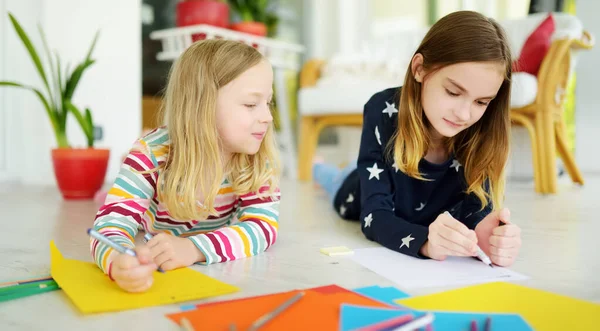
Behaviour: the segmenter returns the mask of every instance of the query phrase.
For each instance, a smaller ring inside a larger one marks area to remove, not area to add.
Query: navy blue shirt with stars
[[[467,187],[461,162],[452,156],[442,164],[434,164],[422,158],[419,164],[419,171],[427,180],[421,180],[410,177],[397,169],[392,157],[387,156],[386,146],[393,136],[398,124],[398,106],[401,87],[393,87],[377,93],[365,104],[360,148],[356,169],[346,177],[334,199],[334,206],[342,218],[361,221],[361,230],[368,239],[375,241],[388,248],[407,255],[424,258],[419,252],[428,237],[428,227],[442,212],[447,211],[472,230],[492,209],[490,205],[481,210],[481,203],[475,195],[464,193]]]

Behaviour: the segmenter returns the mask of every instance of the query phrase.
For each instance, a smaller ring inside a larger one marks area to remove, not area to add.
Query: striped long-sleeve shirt
[[[142,230],[154,235],[161,232],[190,239],[206,258],[206,264],[228,261],[259,254],[275,243],[278,229],[278,212],[280,194],[278,188],[273,195],[260,197],[254,192],[239,196],[233,193],[232,186],[227,180],[223,181],[214,203],[219,216],[210,216],[205,220],[184,221],[173,219],[164,205],[158,200],[156,186],[160,171],[145,174],[139,173],[154,168],[165,161],[169,150],[169,138],[166,128],[159,128],[139,139],[126,157],[112,187],[109,191],[105,202],[100,208],[95,218],[94,229],[121,245],[132,248],[138,231]],[[107,274],[111,262],[118,253],[106,245],[90,238],[91,252],[98,266]],[[259,193],[268,190],[268,186],[262,186]]]

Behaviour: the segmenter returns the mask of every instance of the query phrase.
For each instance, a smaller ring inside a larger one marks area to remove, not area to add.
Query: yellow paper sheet
[[[519,314],[536,330],[600,330],[600,305],[590,302],[505,282],[494,282],[428,295],[398,300],[396,302],[404,306],[420,310],[434,310],[464,312],[515,313]]]
[[[212,297],[236,292],[240,289],[212,278],[190,268],[185,268],[154,274],[154,282],[150,290],[143,293],[128,293],[119,288],[117,284],[109,279],[95,264],[64,258],[54,243],[50,241],[51,263],[51,275],[61,288],[78,308],[83,313],[93,313],[124,310],[175,303]]]

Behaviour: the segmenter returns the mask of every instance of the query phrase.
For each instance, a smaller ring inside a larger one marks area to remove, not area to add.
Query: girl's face
[[[218,90],[216,117],[218,132],[222,142],[223,152],[228,156],[234,153],[253,154],[257,153],[269,126],[273,119],[271,112],[270,105],[272,98],[273,72],[271,66],[265,59],[258,64],[247,70],[223,87]]]
[[[412,66],[415,79],[422,84],[421,102],[426,116],[430,124],[430,132],[434,140],[444,137],[452,137],[474,124],[482,117],[488,105],[498,92],[504,79],[504,64],[496,62],[468,62],[449,65],[428,74],[422,68],[423,58],[420,53],[413,58]]]

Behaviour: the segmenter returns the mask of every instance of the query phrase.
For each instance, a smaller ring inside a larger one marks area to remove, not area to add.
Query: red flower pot
[[[246,33],[263,37],[267,35],[267,28],[264,23],[258,22],[248,21],[250,22],[241,22],[233,24],[229,27],[232,30],[240,32]]]
[[[178,3],[176,9],[176,24],[178,27],[203,24],[226,28],[229,23],[229,6],[224,2],[209,0],[186,0]]]
[[[68,148],[52,149],[52,158],[54,171],[58,186],[62,194],[65,199],[92,199],[97,191],[102,187],[106,174],[107,166],[110,154],[108,149],[98,149],[90,148],[86,149]]]

